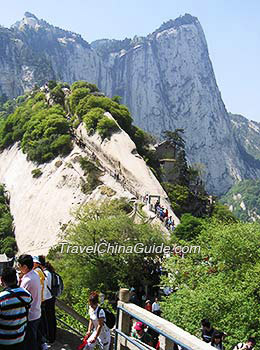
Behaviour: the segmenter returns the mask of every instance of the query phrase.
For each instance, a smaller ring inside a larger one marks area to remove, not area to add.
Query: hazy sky
[[[189,13],[198,18],[204,30],[208,44],[209,51],[219,88],[228,111],[241,114],[250,119],[260,121],[260,71],[259,67],[260,49],[260,0],[134,0],[39,0],[2,0],[0,12],[0,24],[8,27],[23,17],[24,12],[28,11],[56,26],[79,33],[89,42],[103,38],[118,39],[131,38],[135,35],[144,36],[152,32],[164,22],[170,19],[174,19],[182,14]]]

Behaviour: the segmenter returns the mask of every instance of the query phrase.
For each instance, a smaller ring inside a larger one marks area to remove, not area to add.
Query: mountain
[[[229,113],[231,120],[233,131],[236,138],[239,143],[244,149],[247,153],[257,160],[260,160],[260,123],[250,120],[241,115]]]
[[[96,84],[109,96],[118,95],[122,96],[122,102],[128,106],[134,119],[135,124],[161,138],[163,130],[181,128],[185,129],[186,151],[190,163],[202,163],[205,169],[204,178],[208,192],[216,194],[223,194],[237,181],[247,178],[260,178],[260,166],[254,159],[260,157],[251,154],[237,135],[231,117],[227,112],[217,85],[209,55],[206,40],[201,26],[197,18],[188,14],[167,22],[148,36],[122,40],[112,40],[102,39],[89,44],[79,35],[55,27],[27,12],[22,20],[9,29],[0,27],[0,93],[10,96],[15,96],[36,84],[40,85],[50,79],[72,82],[76,80],[86,80]]]
[[[230,210],[240,219],[244,221],[256,221],[260,222],[260,180],[244,180],[236,184],[230,189],[226,195],[221,198],[221,200],[224,204],[228,205]]]
[[[14,112],[7,118],[0,127],[0,184],[3,184],[10,201],[10,211],[14,219],[15,235],[19,253],[46,254],[51,247],[61,241],[61,235],[68,225],[74,218],[73,213],[86,203],[96,200],[100,202],[106,199],[110,200],[124,198],[128,206],[133,207],[132,217],[142,222],[152,222],[161,225],[161,232],[168,232],[162,223],[150,209],[149,204],[144,205],[143,198],[148,194],[159,195],[161,205],[168,209],[177,226],[179,220],[173,212],[166,193],[153,173],[139,153],[136,145],[120,125],[125,121],[124,116],[128,116],[127,108],[105,97],[90,92],[90,88],[79,88],[81,83],[74,83],[72,87],[57,85],[51,90],[46,86],[28,93]],[[77,105],[89,109],[83,119],[75,118],[69,113],[77,96]],[[110,104],[114,117],[103,109],[95,107],[104,103]],[[60,98],[55,104],[55,96]],[[93,84],[87,84],[94,90]],[[90,126],[91,121],[97,124]],[[131,118],[127,125],[131,126]]]

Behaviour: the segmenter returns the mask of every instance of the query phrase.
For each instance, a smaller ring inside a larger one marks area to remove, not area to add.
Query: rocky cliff
[[[121,41],[113,40],[100,40],[89,45],[79,35],[56,28],[26,12],[24,19],[16,24],[10,29],[0,28],[0,91],[10,96],[15,96],[36,83],[40,84],[49,79],[57,79],[69,82],[82,79],[95,83],[109,96],[122,95],[123,101],[130,109],[137,125],[160,137],[163,131],[168,129],[183,128],[185,132],[187,157],[191,163],[203,163],[205,167],[205,180],[209,191],[216,194],[224,193],[238,180],[245,178],[256,178],[260,176],[260,169],[247,154],[247,150],[242,147],[233,132],[231,119],[226,110],[217,86],[203,31],[197,18],[187,15],[166,23],[147,37],[138,37]]]
[[[133,202],[137,197],[141,201],[146,194],[155,194],[160,196],[162,205],[167,209],[177,225],[180,221],[171,210],[167,195],[141,156],[137,153],[135,145],[128,135],[121,129],[116,133],[112,135],[110,139],[102,140],[98,134],[88,135],[82,123],[77,130],[77,138],[81,147],[74,143],[72,152],[66,157],[59,157],[50,162],[40,166],[41,176],[37,178],[33,177],[32,171],[36,168],[36,164],[26,159],[26,155],[19,148],[18,144],[0,153],[0,183],[3,183],[10,196],[10,209],[14,219],[16,241],[19,249],[18,253],[46,254],[51,247],[60,241],[62,232],[73,218],[73,212],[85,203],[95,200],[125,198]],[[86,180],[79,162],[80,157],[93,160],[93,154],[101,173],[100,180],[101,184],[90,193],[86,194],[82,191],[82,184]],[[149,221],[160,225],[160,221],[149,208],[143,207]],[[167,231],[162,224],[161,231]],[[115,177],[116,173],[121,175]]]

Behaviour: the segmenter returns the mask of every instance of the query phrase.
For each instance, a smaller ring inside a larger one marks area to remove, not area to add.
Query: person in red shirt
[[[152,312],[152,304],[150,300],[146,300],[145,305],[145,309],[148,311]]]

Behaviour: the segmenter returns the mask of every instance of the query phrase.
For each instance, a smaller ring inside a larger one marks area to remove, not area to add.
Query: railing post
[[[163,350],[173,349],[174,347],[174,342],[162,335],[159,336],[160,348],[158,349]]]
[[[130,328],[130,318],[128,314],[120,310],[119,312],[118,325],[118,329],[122,332],[126,334],[129,334]],[[121,302],[128,303],[129,301],[130,296],[129,294],[129,290],[125,288],[121,288],[119,292],[119,299]],[[126,340],[120,336],[119,336],[117,340],[117,345],[116,350],[124,350],[128,349],[124,346],[123,342]]]

